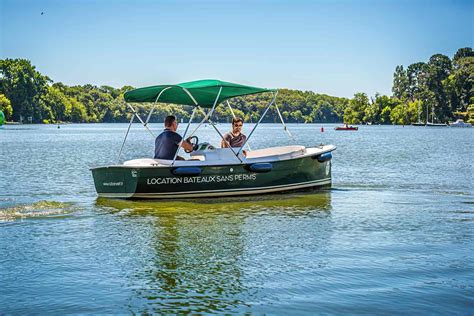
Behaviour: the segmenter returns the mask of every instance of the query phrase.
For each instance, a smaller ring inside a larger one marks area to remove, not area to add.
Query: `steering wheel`
[[[194,151],[198,149],[198,146],[199,140],[197,136],[193,136],[187,139],[188,141],[193,147],[191,151],[189,151],[185,149],[185,152],[188,153],[192,153],[190,152]]]

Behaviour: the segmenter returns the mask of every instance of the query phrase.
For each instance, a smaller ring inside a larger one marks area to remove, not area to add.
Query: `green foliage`
[[[474,79],[474,54],[471,47],[466,47],[458,50],[452,60],[447,56],[440,54],[436,54],[432,56],[427,63],[420,62],[409,65],[406,71],[403,71],[403,66],[397,66],[394,75],[393,95],[405,102],[418,100],[422,102],[422,106],[419,107],[421,116],[424,120],[445,122],[456,118],[454,113],[461,112],[466,112],[472,96],[473,92],[472,88]],[[402,122],[399,116],[400,109],[397,109],[391,117],[395,119],[392,123]]]
[[[41,122],[42,118],[44,109],[39,103],[40,96],[47,92],[48,83],[51,81],[48,77],[42,75],[32,66],[30,61],[23,59],[2,59],[0,62],[0,93],[4,94],[10,101],[13,110],[12,119],[18,121],[31,117],[33,122]]]
[[[409,92],[409,78],[407,74],[407,71],[405,71],[402,65],[398,65],[400,66],[396,66],[393,82],[393,86],[392,90],[394,97],[401,99],[404,99],[408,96]]]
[[[11,118],[13,111],[10,100],[3,94],[0,94],[0,112],[1,110],[4,114],[7,121]]]
[[[365,113],[367,109],[370,105],[368,96],[364,93],[356,93],[353,99],[350,100],[349,104],[346,108],[344,112],[344,122],[350,124],[360,124],[364,122]]]
[[[469,105],[469,106],[467,110],[468,122],[472,124],[474,124],[474,104],[473,104]]]

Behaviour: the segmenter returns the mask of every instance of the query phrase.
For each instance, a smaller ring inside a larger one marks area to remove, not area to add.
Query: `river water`
[[[176,201],[172,202],[97,199],[89,167],[116,162],[127,124],[73,124],[60,127],[43,125],[5,126],[0,133],[0,314],[129,313],[244,313],[292,315],[321,313],[380,314],[474,314],[474,200],[473,179],[474,129],[408,127],[396,126],[361,126],[358,132],[336,132],[333,125],[325,124],[323,134],[320,125],[288,125],[300,145],[334,144],[332,189],[315,192],[228,199]],[[251,149],[293,144],[280,125],[263,124],[250,139]],[[153,139],[138,125],[133,127],[124,150],[124,159],[153,156]],[[219,144],[219,137],[209,125],[198,132],[199,140]],[[224,133],[229,126],[222,123],[218,128]],[[246,124],[243,129],[248,133],[252,124]]]

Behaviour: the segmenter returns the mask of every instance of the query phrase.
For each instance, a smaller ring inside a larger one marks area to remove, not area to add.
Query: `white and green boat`
[[[160,85],[136,89],[125,93],[124,98],[133,114],[119,154],[119,160],[132,123],[136,117],[154,138],[155,136],[148,124],[158,102],[163,103],[195,106],[182,138],[193,137],[194,150],[190,154],[191,160],[177,160],[178,151],[173,160],[166,160],[145,158],[126,161],[122,163],[91,169],[98,195],[102,197],[115,198],[144,198],[167,199],[251,195],[317,188],[331,185],[331,152],[336,149],[334,145],[322,145],[309,148],[299,145],[274,147],[242,152],[252,135],[271,106],[275,106],[285,130],[291,136],[275,103],[278,90],[253,87],[215,80],[202,80],[172,85]],[[198,138],[194,135],[201,125],[208,122],[222,138],[223,136],[213,124],[212,115],[217,106],[225,104],[231,109],[228,99],[258,93],[272,93],[272,98],[259,120],[248,136],[242,148],[216,148],[206,143],[199,143]],[[131,103],[154,102],[155,104],[146,119],[141,118]],[[196,111],[202,111],[205,115],[194,131],[188,134],[189,128]]]

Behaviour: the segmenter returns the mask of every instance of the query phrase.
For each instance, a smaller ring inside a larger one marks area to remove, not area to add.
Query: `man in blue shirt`
[[[160,159],[173,160],[179,146],[183,147],[186,151],[193,151],[193,145],[186,140],[182,142],[182,137],[176,132],[178,124],[176,120],[175,116],[166,116],[164,124],[165,128],[163,132],[159,135],[157,137],[155,141],[155,152],[154,159]],[[184,160],[184,157],[177,156],[175,160]]]

